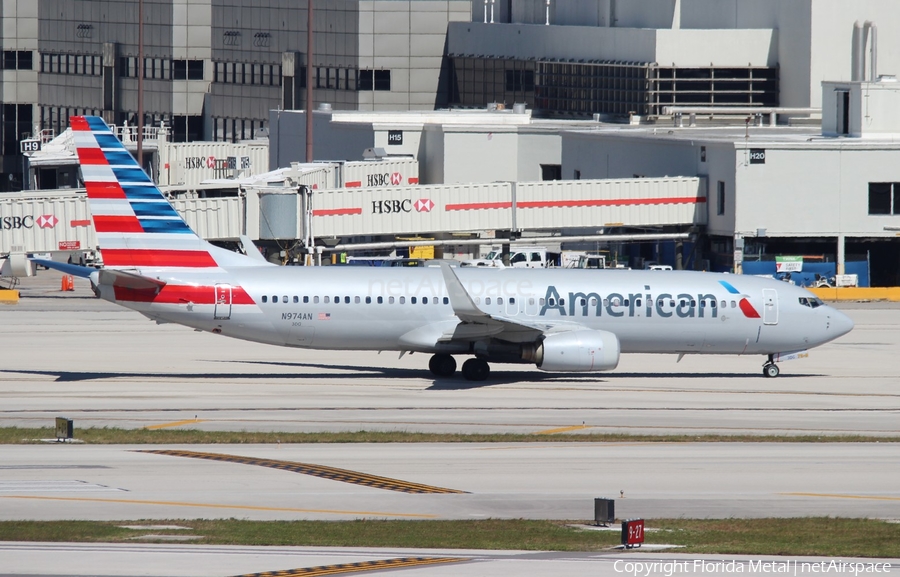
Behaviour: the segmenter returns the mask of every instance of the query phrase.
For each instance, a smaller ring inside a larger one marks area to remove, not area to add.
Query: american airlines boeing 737
[[[616,369],[621,353],[764,355],[763,375],[774,378],[780,373],[776,362],[806,356],[806,351],[850,332],[854,322],[806,290],[771,279],[705,272],[547,269],[482,269],[441,266],[420,268],[280,267],[253,256],[232,252],[207,243],[190,229],[103,121],[99,117],[71,117],[71,124],[104,267],[97,270],[52,263],[89,279],[98,297],[134,310],[160,323],[175,323],[229,337],[298,348],[416,352],[432,354],[428,368],[438,377],[453,376],[457,367],[455,356],[468,356],[461,369],[466,379],[480,381],[489,376],[489,363],[532,363],[544,371],[592,372]]]

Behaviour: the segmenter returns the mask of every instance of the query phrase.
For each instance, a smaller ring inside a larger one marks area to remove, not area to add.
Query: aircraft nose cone
[[[834,332],[834,338],[847,334],[854,328],[854,322],[845,314],[837,310],[832,310],[831,315],[831,325]]]

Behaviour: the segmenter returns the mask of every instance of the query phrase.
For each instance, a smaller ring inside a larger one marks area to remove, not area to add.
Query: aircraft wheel
[[[429,369],[435,376],[442,377],[447,377],[451,376],[455,373],[457,366],[455,359],[450,354],[434,354],[429,361]]]
[[[776,364],[770,363],[766,363],[763,368],[763,373],[765,377],[770,378],[774,378],[780,375],[780,370]]]
[[[486,379],[490,372],[490,368],[487,362],[481,359],[473,358],[465,361],[462,368],[463,374],[466,379],[472,381],[482,381]]]

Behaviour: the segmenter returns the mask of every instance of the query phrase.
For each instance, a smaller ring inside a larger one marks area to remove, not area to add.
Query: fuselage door
[[[229,284],[215,284],[215,299],[214,320],[225,320],[230,319],[232,306],[232,286]]]
[[[763,323],[769,325],[774,325],[778,323],[778,306],[777,291],[774,289],[763,289],[763,304],[764,308],[763,315]]]

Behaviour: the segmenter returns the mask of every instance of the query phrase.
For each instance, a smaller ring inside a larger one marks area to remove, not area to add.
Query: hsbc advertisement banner
[[[314,191],[312,198],[312,234],[318,237],[393,234],[401,235],[505,229],[518,227],[531,230],[594,226],[598,223],[619,222],[637,226],[705,224],[706,202],[699,178],[674,177],[666,179],[634,179],[520,182],[513,188],[510,183],[402,186],[397,188],[324,190]],[[515,199],[515,219],[512,213]]]
[[[54,193],[44,196],[28,196],[28,193],[3,195],[0,199],[0,254],[6,254],[10,252],[47,252],[84,249],[96,246],[96,239],[85,195],[71,193]]]
[[[508,228],[511,215],[510,185],[506,183],[404,186],[374,190],[351,188],[315,191],[312,197],[312,231],[315,236],[336,236],[416,233],[424,231],[466,231],[487,229]]]

